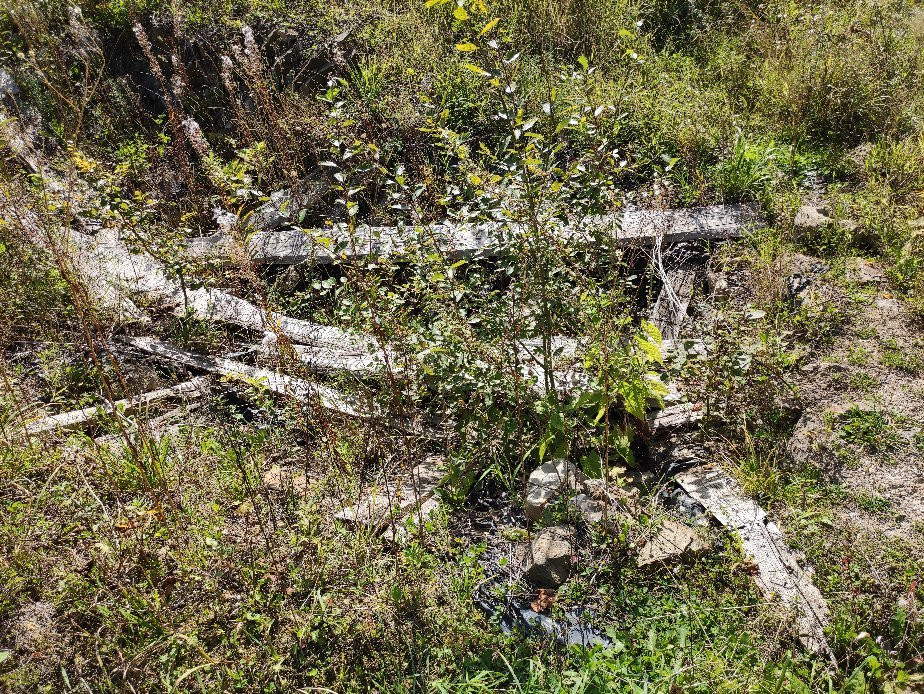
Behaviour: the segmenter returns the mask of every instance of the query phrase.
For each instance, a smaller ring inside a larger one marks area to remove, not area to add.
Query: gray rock
[[[567,580],[570,575],[572,563],[572,551],[574,536],[574,529],[570,526],[555,526],[540,530],[533,540],[531,547],[531,555],[525,575],[526,579],[538,587],[556,588]]]
[[[861,283],[883,283],[887,282],[886,274],[875,264],[862,258],[856,258],[856,265],[851,274],[855,280]]]
[[[576,466],[563,459],[556,459],[542,464],[531,473],[529,477],[525,502],[525,515],[534,521],[541,520],[548,506],[565,493],[572,493],[578,490],[587,478]]]
[[[829,216],[830,211],[827,207],[812,205],[802,205],[794,217],[793,224],[795,230],[801,233],[814,231],[822,228],[834,222],[834,220]]]
[[[655,535],[646,542],[640,550],[637,560],[638,566],[645,566],[650,564],[677,561],[686,557],[699,554],[708,549],[708,545],[702,541],[695,530],[671,518],[664,518]]]
[[[708,290],[709,294],[715,302],[727,301],[731,296],[731,291],[727,279],[726,274],[722,272],[707,272],[706,277]]]
[[[795,302],[799,301],[802,295],[812,284],[812,278],[799,273],[794,273],[787,278],[786,297],[788,301]]]
[[[575,496],[572,501],[572,505],[579,511],[586,523],[590,524],[602,522],[604,520],[606,504],[602,501],[589,497],[586,493],[582,493]]]

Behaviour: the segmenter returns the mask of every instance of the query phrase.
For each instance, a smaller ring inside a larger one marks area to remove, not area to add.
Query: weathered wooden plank
[[[653,434],[666,429],[679,428],[693,424],[701,420],[704,415],[701,405],[694,403],[681,403],[649,413],[646,418],[650,430]]]
[[[364,419],[372,418],[376,413],[372,407],[327,386],[291,376],[267,369],[220,357],[213,357],[190,352],[151,338],[125,337],[125,342],[145,352],[197,370],[215,373],[231,378],[248,382],[258,382],[272,392],[290,396],[302,402],[312,403],[317,402],[324,408],[353,417]]]
[[[757,565],[758,571],[755,579],[762,592],[769,598],[776,598],[795,614],[797,635],[805,647],[815,653],[831,654],[824,631],[830,620],[830,611],[824,598],[813,582],[811,570],[802,569],[779,529],[756,502],[745,496],[737,482],[719,468],[699,467],[679,474],[674,479],[690,496],[705,507],[723,526],[739,535],[745,554]]]
[[[389,227],[360,225],[351,232],[344,224],[322,229],[290,229],[259,231],[247,240],[247,249],[254,262],[268,264],[329,263],[338,259],[362,258],[371,255],[392,255],[416,248],[431,248],[451,258],[464,258],[476,255],[490,256],[503,247],[505,241],[523,235],[528,230],[525,224],[513,222],[445,223],[416,227]],[[591,240],[593,230],[608,232],[616,245],[650,244],[659,239],[664,243],[701,239],[720,239],[738,236],[749,226],[760,222],[760,216],[754,208],[742,204],[673,210],[629,210],[620,214],[594,217],[578,225],[550,223],[549,227],[555,235],[566,241]],[[218,257],[229,254],[229,241],[225,235],[217,235],[189,240],[186,253],[194,257]]]
[[[659,330],[664,338],[674,340],[678,338],[682,324],[686,317],[689,306],[693,296],[697,275],[696,267],[687,264],[683,264],[666,275],[660,294],[651,310],[651,321]]]
[[[99,405],[53,415],[27,424],[24,428],[25,433],[33,435],[57,431],[74,431],[85,427],[103,416],[119,411],[130,414],[160,401],[180,399],[194,400],[201,397],[207,384],[207,378],[200,377],[166,388],[160,389],[129,398],[123,399],[113,402],[106,402]]]

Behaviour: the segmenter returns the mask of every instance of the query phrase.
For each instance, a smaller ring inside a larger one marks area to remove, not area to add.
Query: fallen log
[[[83,428],[104,416],[117,412],[132,413],[161,401],[179,399],[194,400],[201,397],[207,384],[207,378],[198,377],[174,386],[153,391],[129,398],[50,416],[27,424],[23,430],[25,434],[34,435],[57,431],[75,431]]]
[[[746,556],[756,564],[758,571],[755,579],[762,592],[770,599],[778,599],[786,608],[795,611],[797,637],[809,651],[826,655],[833,659],[824,631],[830,621],[830,612],[826,602],[812,580],[812,572],[801,568],[796,558],[776,524],[769,520],[765,512],[757,503],[745,496],[737,483],[719,468],[701,467],[678,474],[674,479],[692,498],[701,504],[724,526],[739,536]]]
[[[376,413],[373,407],[362,404],[358,400],[324,385],[297,378],[268,369],[252,366],[236,361],[220,357],[213,357],[190,352],[151,338],[125,337],[123,340],[128,344],[149,354],[198,370],[218,374],[241,381],[258,383],[274,393],[291,396],[299,401],[309,403],[318,402],[322,407],[345,415],[362,419],[372,418]]]
[[[248,238],[246,245],[249,256],[256,263],[282,265],[303,263],[326,264],[339,260],[398,254],[417,248],[430,248],[452,259],[495,255],[509,241],[525,234],[529,228],[523,223],[499,221],[476,223],[439,223],[420,227],[406,226],[391,227],[360,225],[351,232],[346,225],[306,230],[294,228],[256,232]],[[754,208],[742,204],[671,210],[630,210],[617,215],[595,216],[578,225],[550,224],[555,236],[565,241],[591,241],[593,230],[607,232],[617,246],[648,245],[660,239],[662,243],[738,237],[748,226],[760,223],[760,216]],[[186,250],[188,256],[202,258],[228,257],[234,240],[220,232],[212,235],[189,240]]]

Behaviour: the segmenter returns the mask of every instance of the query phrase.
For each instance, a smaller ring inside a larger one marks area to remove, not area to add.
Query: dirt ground
[[[867,530],[909,539],[924,530],[924,333],[890,291],[884,269],[857,257],[849,261],[840,277],[821,275],[805,292],[804,301],[836,301],[850,318],[831,343],[805,355],[794,381],[802,412],[789,443],[789,453],[796,463],[820,468],[829,482],[843,487],[844,503],[836,513],[845,513],[851,522]],[[789,260],[792,273],[817,263],[817,259],[796,255]]]

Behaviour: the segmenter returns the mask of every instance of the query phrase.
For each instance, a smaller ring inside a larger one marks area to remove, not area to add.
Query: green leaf
[[[478,47],[474,44],[470,42],[464,42],[462,43],[456,44],[456,50],[463,52],[469,52],[476,51]]]
[[[456,19],[460,21],[464,21],[468,19],[469,15],[467,11],[461,6],[457,6],[453,11],[453,15]]]
[[[463,66],[467,69],[480,76],[488,76],[491,74],[478,66],[471,63],[464,63]]]
[[[646,320],[641,320],[641,329],[658,345],[660,346],[663,340],[662,335],[656,325]]]
[[[649,339],[647,339],[641,335],[636,335],[636,342],[648,360],[653,362],[662,363],[663,361],[663,356],[660,347]]]
[[[425,4],[425,8],[431,8],[435,6],[440,5],[446,4],[449,0],[428,0]]]
[[[479,36],[483,36],[490,31],[497,25],[501,18],[494,18],[485,25],[479,33]]]
[[[649,390],[646,385],[638,381],[629,381],[621,384],[619,388],[619,392],[622,397],[625,410],[631,415],[640,421],[644,421],[645,417],[645,408]]]
[[[586,56],[582,55],[578,58],[579,65],[580,64],[585,71],[589,70],[589,62]]]

